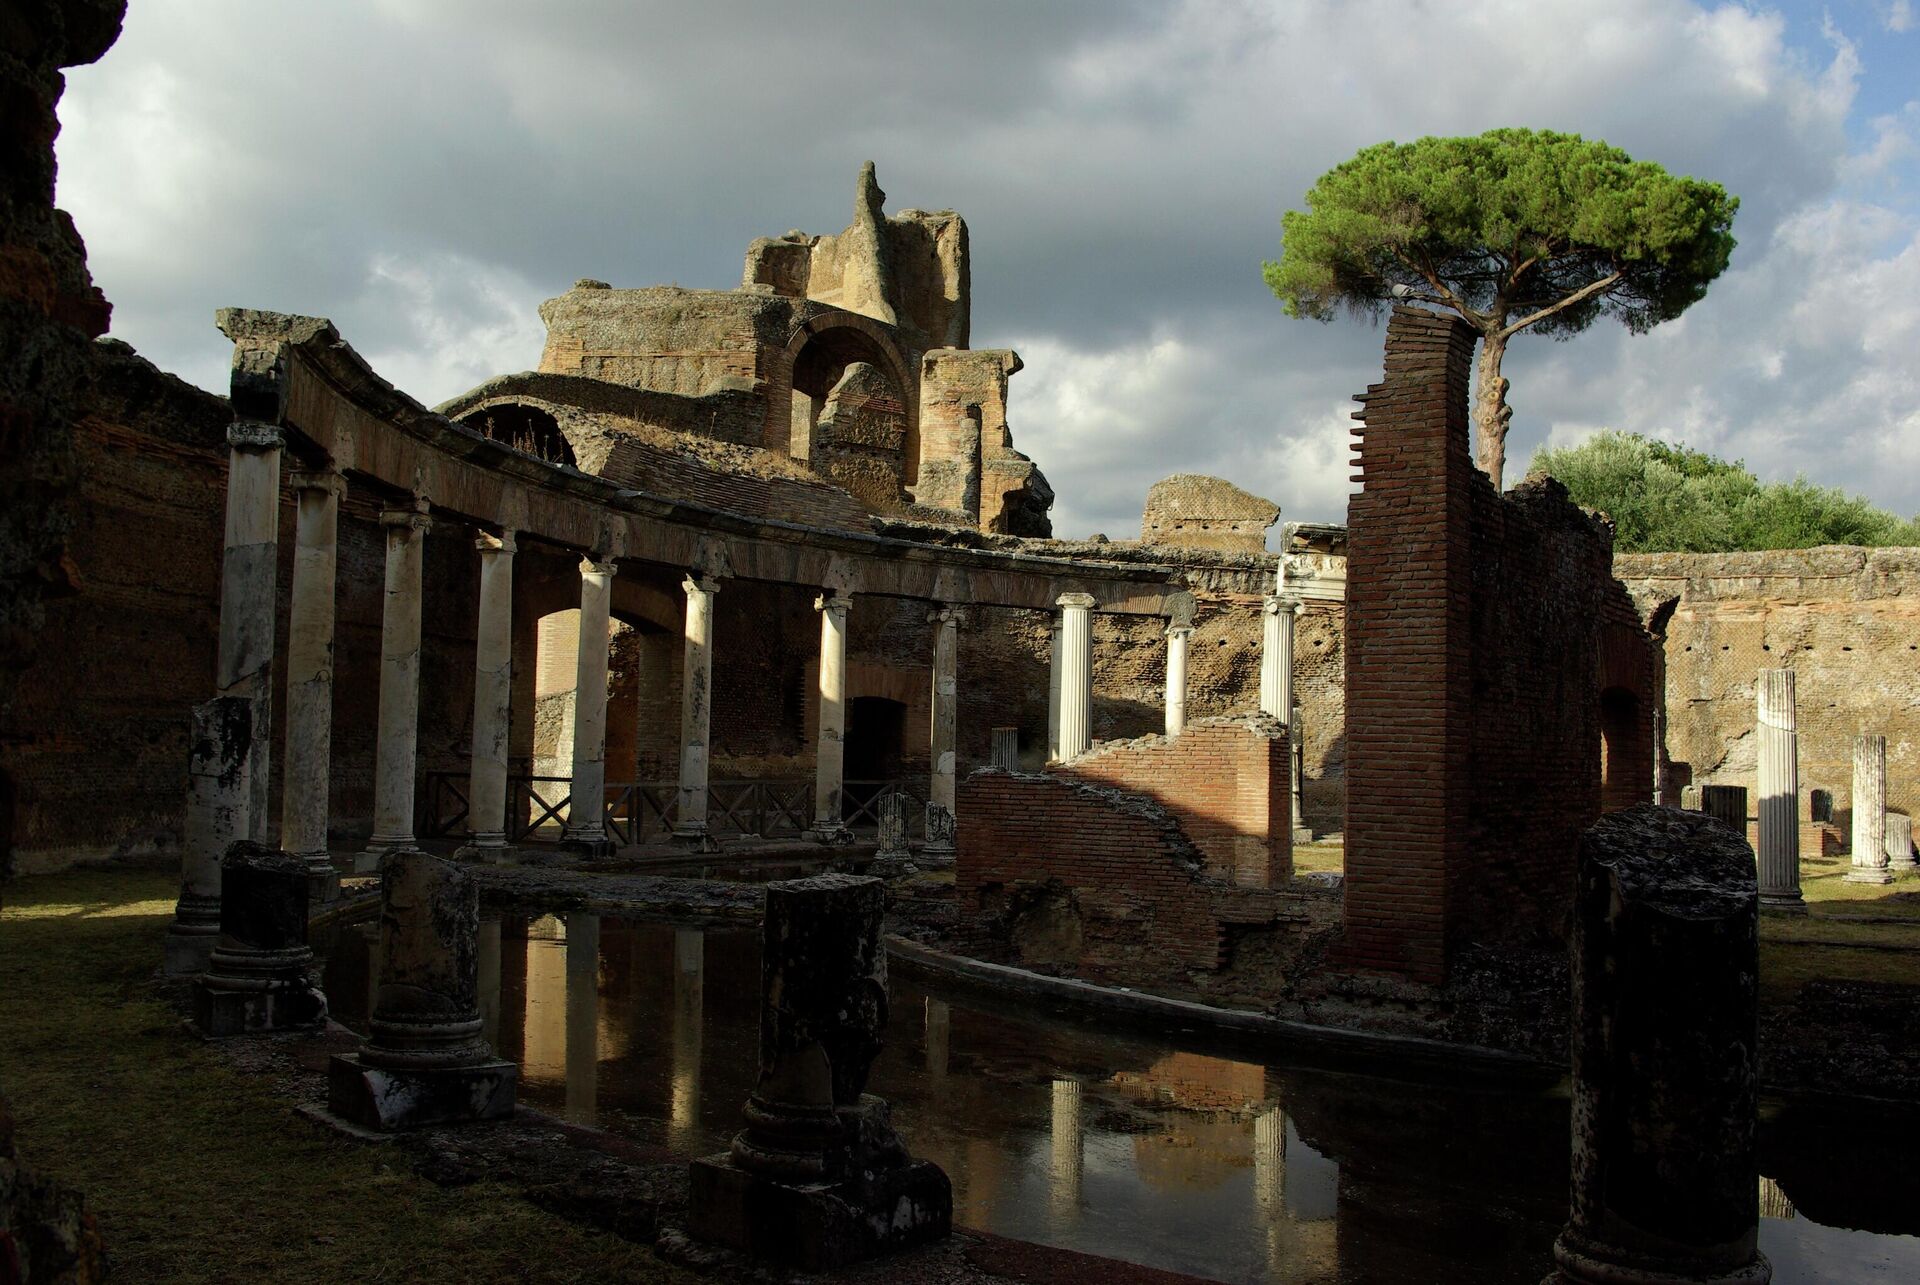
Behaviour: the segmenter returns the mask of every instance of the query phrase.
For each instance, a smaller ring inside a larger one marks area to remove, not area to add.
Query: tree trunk
[[[1473,418],[1478,440],[1478,463],[1491,479],[1497,492],[1501,489],[1505,455],[1505,441],[1512,412],[1505,399],[1509,383],[1500,373],[1508,338],[1484,333],[1476,365],[1477,386],[1475,393]]]

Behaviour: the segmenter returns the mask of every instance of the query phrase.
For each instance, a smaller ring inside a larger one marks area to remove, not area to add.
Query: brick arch
[[[909,361],[892,329],[871,318],[841,309],[814,315],[795,327],[778,357],[778,385],[788,396],[770,396],[765,440],[768,447],[786,453],[790,430],[790,395],[795,387],[795,372],[804,351],[821,344],[850,360],[864,360],[881,367],[900,391],[907,426],[903,448],[903,475],[908,485],[917,480],[920,440],[917,362]],[[824,397],[827,390],[823,388],[814,395]]]

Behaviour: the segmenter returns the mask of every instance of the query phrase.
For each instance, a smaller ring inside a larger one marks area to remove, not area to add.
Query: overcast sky
[[[1135,536],[1146,488],[1171,471],[1213,472],[1280,502],[1288,519],[1344,520],[1350,397],[1378,378],[1383,331],[1367,321],[1289,321],[1261,282],[1261,260],[1279,256],[1279,219],[1324,171],[1369,143],[1522,125],[1598,136],[1676,172],[1720,181],[1742,199],[1733,267],[1685,317],[1636,338],[1611,321],[1565,343],[1523,336],[1509,353],[1512,480],[1536,447],[1617,426],[1744,458],[1762,475],[1846,486],[1906,515],[1920,511],[1920,17],[1914,0],[1705,7],[1673,0],[1461,2],[1004,0],[525,4],[524,0],[339,0],[323,5],[133,0],[123,37],[98,65],[73,71],[62,109],[59,198],[87,239],[94,274],[115,306],[113,331],[165,368],[224,392],[229,348],[211,320],[224,304],[327,315],[383,375],[427,404],[537,362],[544,334],[534,308],[584,275],[626,286],[734,287],[753,236],[845,226],[860,161],[874,159],[891,208],[957,208],[973,233],[973,344],[1020,351],[1009,421],[1057,489],[1056,532]]]

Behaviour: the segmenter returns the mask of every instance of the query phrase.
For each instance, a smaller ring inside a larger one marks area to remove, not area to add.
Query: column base
[[[512,864],[517,851],[503,842],[482,842],[477,836],[474,840],[458,848],[453,855],[455,860],[469,863],[503,865]]]
[[[1695,1265],[1665,1257],[1656,1263],[1625,1251],[1616,1251],[1584,1242],[1575,1244],[1570,1230],[1557,1239],[1552,1251],[1557,1270],[1546,1277],[1541,1285],[1767,1285],[1772,1279],[1772,1265],[1765,1255],[1755,1252],[1752,1261],[1729,1271],[1712,1264]]]
[[[1853,868],[1843,875],[1843,882],[1857,884],[1885,885],[1894,882],[1894,875],[1888,866],[1878,868]]]
[[[910,1160],[894,1168],[872,1170],[838,1182],[783,1181],[741,1169],[726,1152],[692,1161],[689,1231],[697,1239],[811,1271],[836,1268],[945,1238],[951,1231],[952,1191],[947,1175],[930,1161]]]
[[[867,862],[862,873],[882,878],[890,881],[914,875],[919,873],[919,867],[909,856],[893,854],[877,854],[871,861]]]
[[[1309,843],[1314,842],[1314,833],[1309,827],[1293,827],[1292,832],[1292,842],[1296,844]]]
[[[217,977],[199,979],[194,986],[192,1026],[205,1039],[219,1039],[238,1035],[315,1028],[325,1024],[328,1012],[325,997],[304,980],[238,988],[222,984],[225,979]]]
[[[1887,868],[1892,874],[1896,875],[1920,871],[1920,862],[1910,857],[1903,861],[1898,859],[1892,860]]]
[[[804,833],[802,837],[809,841],[832,846],[843,846],[853,843],[853,835],[850,829],[841,823],[832,823],[816,821],[815,825]]]
[[[204,928],[174,924],[169,926],[164,940],[162,969],[163,975],[173,977],[193,976],[206,972],[211,954],[218,940],[218,927],[214,925]]]
[[[701,822],[696,825],[676,825],[671,834],[671,840],[676,846],[698,853],[714,853],[720,850],[719,845],[710,832],[706,822]]]
[[[1759,897],[1759,909],[1763,912],[1779,914],[1800,915],[1808,913],[1806,903],[1798,890],[1790,893],[1776,893],[1760,892]]]
[[[437,1125],[507,1118],[513,1114],[519,1069],[515,1063],[494,1059],[466,1067],[392,1068],[368,1063],[360,1053],[336,1055],[329,1062],[328,1113],[362,1127],[388,1132]]]
[[[339,894],[339,873],[334,866],[331,853],[324,850],[292,854],[305,862],[308,869],[308,892],[310,904],[335,900]]]
[[[369,839],[368,847],[354,856],[352,870],[356,874],[379,873],[381,860],[393,849],[410,849],[416,846],[414,835],[384,836],[376,834]]]
[[[616,847],[604,831],[569,831],[564,833],[560,843],[562,848],[591,859],[599,859],[613,856]]]

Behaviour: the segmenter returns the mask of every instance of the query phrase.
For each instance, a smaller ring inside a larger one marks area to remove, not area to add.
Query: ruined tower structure
[[[1007,419],[1007,381],[1022,365],[1012,350],[970,348],[969,232],[955,212],[908,210],[889,217],[871,161],[860,169],[851,224],[837,235],[786,234],[752,242],[738,290],[688,290],[673,285],[621,290],[587,279],[540,308],[548,333],[538,371],[494,379],[438,409],[489,436],[641,489],[668,491],[735,511],[753,476],[833,486],[756,498],[764,516],[865,530],[867,514],[1019,536],[1049,536],[1053,493],[1036,465],[1013,447]]]

